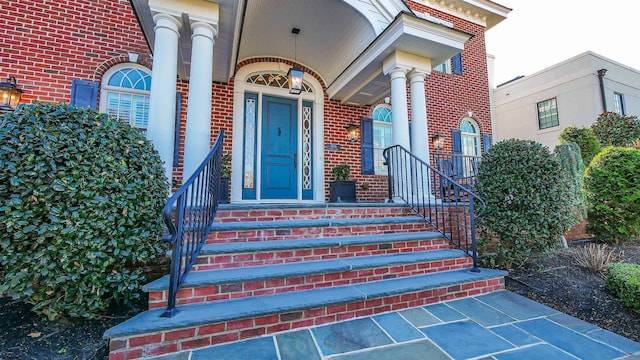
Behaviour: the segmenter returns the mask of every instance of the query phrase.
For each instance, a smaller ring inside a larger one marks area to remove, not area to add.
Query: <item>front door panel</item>
[[[263,101],[262,128],[261,191],[261,199],[295,199],[297,195],[297,127],[297,101],[268,97],[264,96]]]

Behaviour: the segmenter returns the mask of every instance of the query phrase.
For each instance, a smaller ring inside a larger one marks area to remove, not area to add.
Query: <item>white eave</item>
[[[396,51],[407,53],[431,60],[433,66],[439,65],[463,50],[465,42],[471,38],[471,34],[419,18],[403,11],[326,89],[330,99],[353,105],[369,105],[388,95],[390,87],[390,81],[388,76],[383,74],[382,65],[384,60]]]

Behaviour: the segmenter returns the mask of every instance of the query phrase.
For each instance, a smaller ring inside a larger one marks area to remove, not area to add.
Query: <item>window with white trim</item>
[[[553,98],[537,103],[538,116],[539,124],[539,129],[541,130],[552,127],[559,126],[559,121],[556,98]]]
[[[442,72],[447,74],[451,74],[452,72],[452,68],[451,64],[452,60],[450,59],[448,59],[448,60],[441,64],[433,68],[434,71],[437,71]]]
[[[378,105],[374,110],[372,115],[373,123],[373,143],[375,175],[388,175],[387,167],[384,162],[383,150],[392,145],[392,114],[390,106],[386,105]]]
[[[623,94],[615,92],[614,93],[614,111],[619,114],[622,115],[626,115],[625,113],[624,98]]]
[[[132,63],[123,63],[115,66],[108,70],[102,78],[101,89],[101,94],[100,111],[121,119],[128,122],[134,127],[146,130],[148,123],[150,91],[151,83],[151,71],[145,67]]]

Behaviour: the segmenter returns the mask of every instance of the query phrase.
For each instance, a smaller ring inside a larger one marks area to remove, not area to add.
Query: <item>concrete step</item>
[[[160,355],[280,332],[298,328],[318,325],[380,313],[500,290],[504,287],[504,271],[484,269],[477,273],[464,269],[369,282],[364,283],[265,296],[243,298],[217,302],[180,306],[180,313],[170,319],[161,317],[162,309],[148,310],[108,330],[104,336],[110,340],[110,359],[129,359]]]
[[[367,282],[472,267],[472,260],[459,250],[435,250],[397,254],[351,257],[341,259],[301,262],[193,272],[188,276],[177,294],[177,305],[203,302],[227,300],[237,298],[269,295]],[[165,308],[167,303],[169,275],[143,286],[143,290],[149,292],[149,308]]]
[[[344,236],[370,235],[394,233],[422,232],[433,230],[426,220],[418,216],[397,216],[391,217],[353,218],[288,220],[272,221],[258,221],[214,223],[206,243],[225,243],[232,242],[255,241],[294,240],[292,239]]]
[[[336,236],[332,237],[303,239],[241,242],[236,242],[216,244],[205,244],[201,250],[199,258],[194,266],[193,271],[277,264],[305,261],[312,261],[350,257],[400,253],[429,250],[450,249],[451,243],[438,232],[427,232],[398,233],[360,236]]]

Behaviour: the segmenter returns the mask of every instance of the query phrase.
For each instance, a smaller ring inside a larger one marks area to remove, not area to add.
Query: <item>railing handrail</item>
[[[224,130],[221,130],[219,135],[210,151],[202,162],[194,172],[173,194],[166,203],[163,212],[163,218],[168,230],[162,239],[172,244],[172,254],[170,280],[166,311],[160,316],[171,317],[178,313],[175,302],[177,292],[189,272],[206,240],[217,212],[218,204],[221,169],[222,149],[224,138]],[[185,225],[190,225],[191,229],[185,230]]]
[[[401,198],[419,215],[429,222],[433,228],[447,238],[460,249],[473,258],[473,271],[479,271],[477,261],[476,229],[475,225],[477,218],[483,214],[486,208],[486,202],[471,190],[440,170],[422,160],[400,145],[395,145],[384,149],[383,153],[388,169],[389,200],[393,201],[394,194]],[[457,243],[454,237],[451,214],[449,214],[448,223],[444,216],[444,197],[438,198],[438,192],[444,185],[449,191],[453,190],[456,207],[460,203],[459,199],[466,198],[465,205],[468,204],[469,221],[466,220],[467,210],[463,210],[463,219],[458,218],[465,226],[464,238],[467,242],[463,244],[460,232],[457,233]],[[389,157],[391,152],[399,153],[404,159],[402,163],[410,162],[410,169],[394,169],[395,162]],[[409,186],[400,186],[398,179],[394,179],[394,175],[406,175],[410,172],[411,182],[411,198],[401,196],[410,194],[407,190]],[[430,194],[425,194],[423,170],[431,173],[426,177]],[[480,211],[475,211],[474,202],[480,203]],[[414,199],[422,199],[422,203]],[[417,185],[418,180],[423,182]],[[450,231],[446,230],[448,224]],[[434,211],[436,216],[431,216]],[[431,192],[434,187],[436,191]]]

